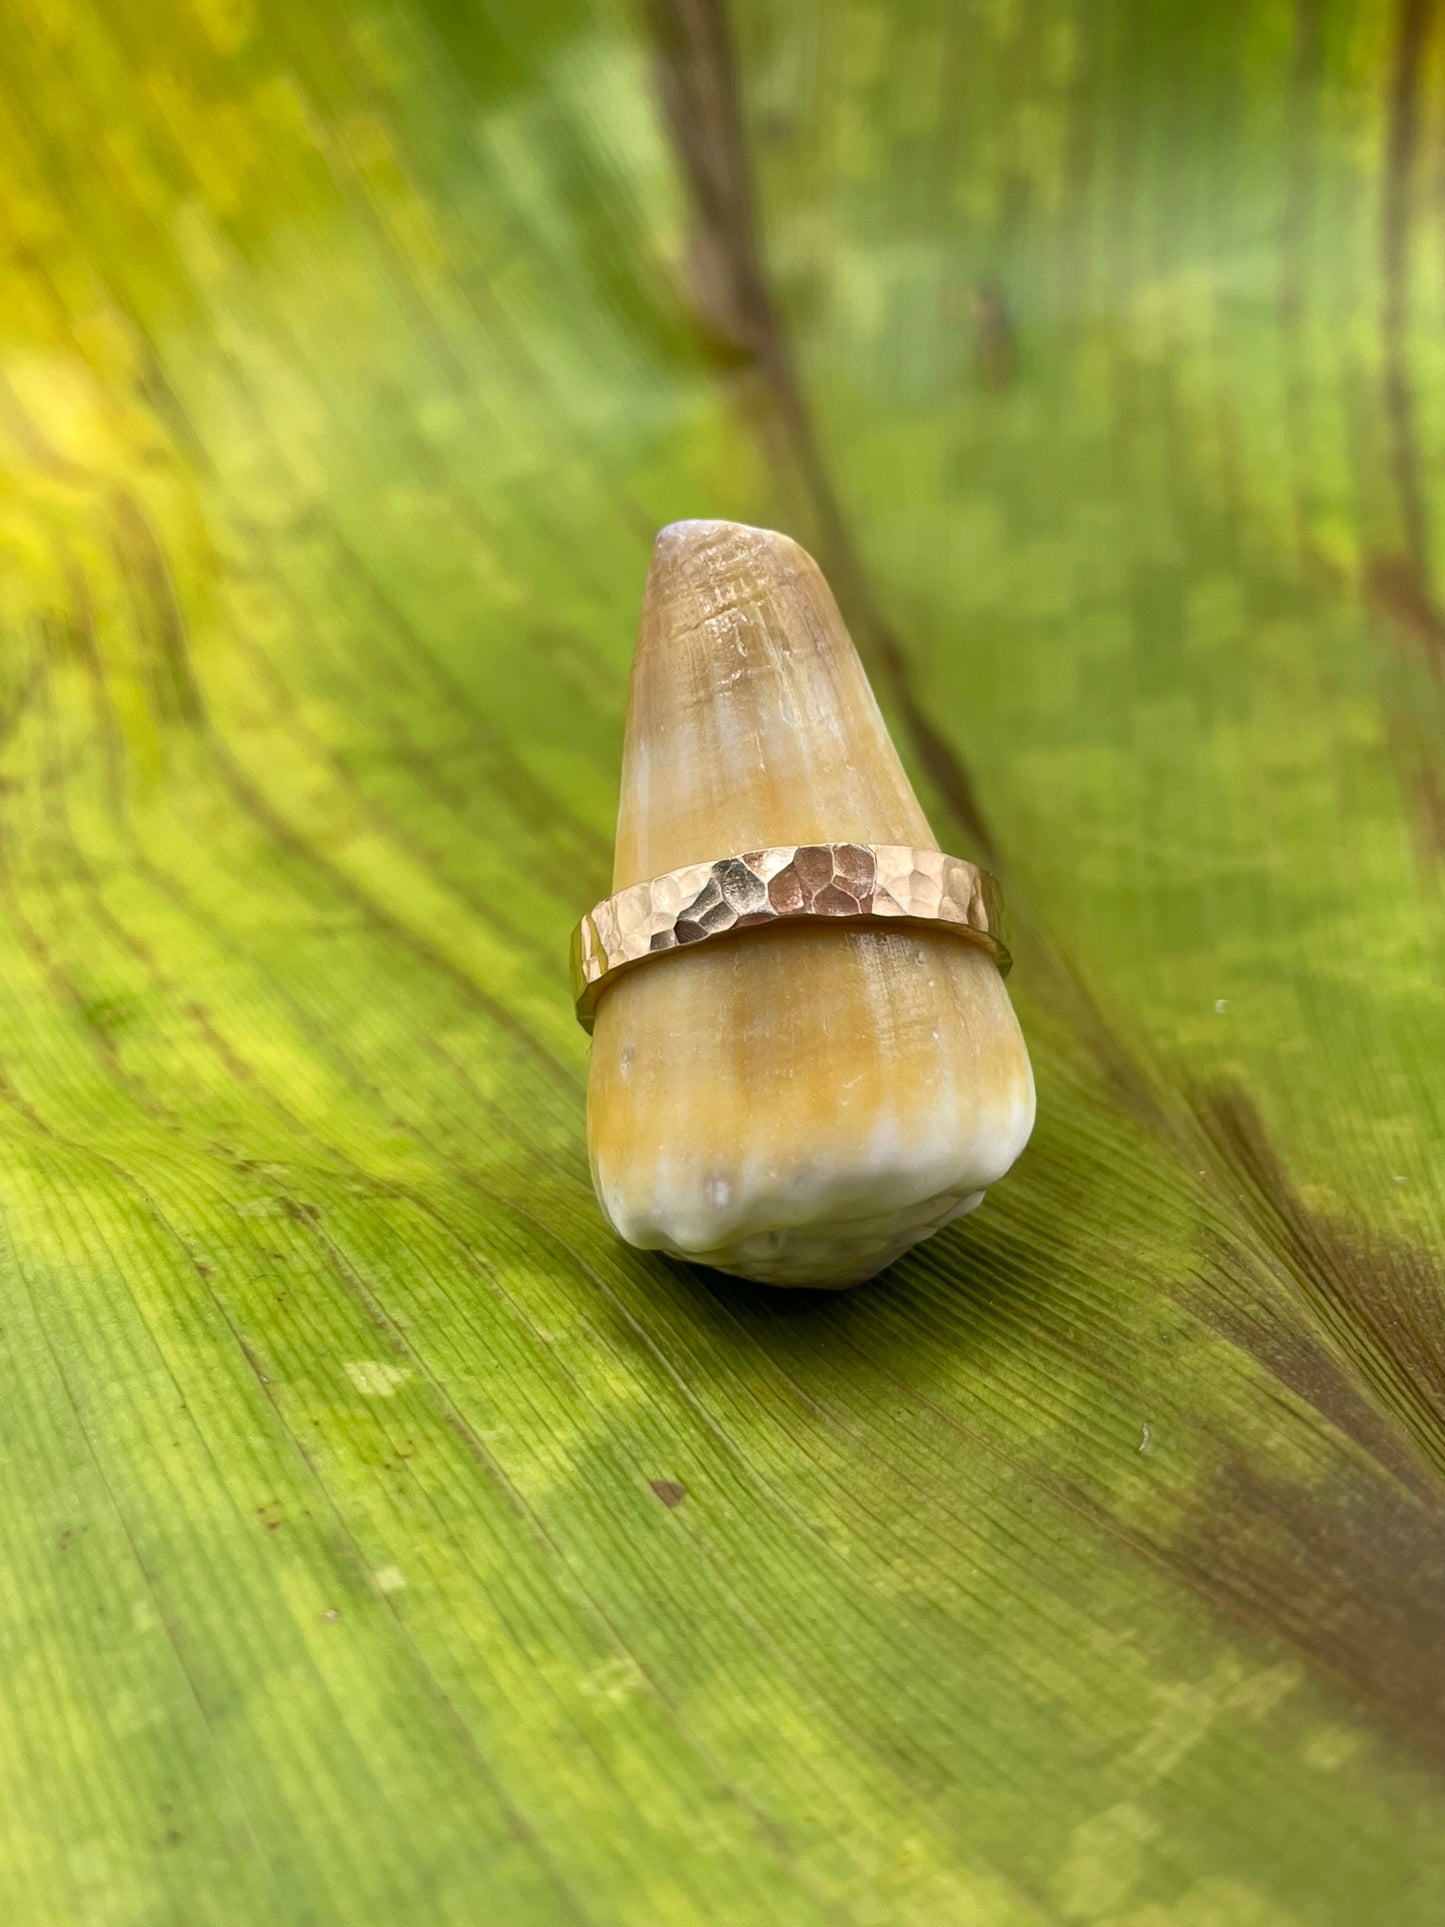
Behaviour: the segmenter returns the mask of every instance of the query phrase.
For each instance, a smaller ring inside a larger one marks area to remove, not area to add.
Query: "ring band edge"
[[[602,991],[643,963],[724,935],[733,936],[770,925],[819,921],[851,928],[900,925],[945,930],[991,955],[1002,976],[1008,976],[1013,960],[1002,936],[1002,891],[995,876],[969,861],[915,846],[849,844],[780,846],[716,859],[712,863],[684,865],[601,900],[573,927],[570,949],[570,971],[575,1017],[590,1035]],[[737,916],[727,926],[678,941],[673,931],[682,914],[673,918],[672,941],[658,945],[655,935],[648,949],[610,959],[600,927],[612,905],[636,891],[652,891],[683,871],[713,876],[738,862],[755,869],[766,859],[780,859],[771,872],[790,866],[797,857],[831,855],[840,850],[894,858],[907,858],[909,874],[917,870],[914,857],[931,859],[940,866],[939,910],[876,906],[873,901],[855,911],[816,908],[812,902]],[[963,914],[939,915],[943,902],[958,903],[942,886],[943,866],[967,872],[970,888]]]

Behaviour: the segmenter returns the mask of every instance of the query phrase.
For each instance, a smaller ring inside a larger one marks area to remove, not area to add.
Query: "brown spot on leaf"
[[[1342,1692],[1376,1720],[1437,1760],[1445,1756],[1445,1509],[1423,1505],[1362,1463],[1343,1469],[1319,1489],[1304,1489],[1263,1465],[1236,1460],[1214,1481],[1203,1503],[1187,1515],[1184,1532],[1167,1550],[1167,1562],[1197,1593],[1285,1647],[1316,1678]]]
[[[1238,1091],[1195,1100],[1216,1153],[1225,1160],[1248,1218],[1352,1370],[1397,1439],[1408,1441],[1435,1472],[1434,1492],[1445,1469],[1445,1275],[1431,1255],[1401,1239],[1313,1212],[1300,1199],[1251,1101]],[[1353,1394],[1349,1378],[1330,1362],[1328,1347],[1317,1345],[1309,1365],[1320,1387]],[[1365,1443],[1358,1426],[1328,1402],[1320,1408]]]
[[[1418,566],[1408,555],[1394,553],[1373,556],[1367,563],[1363,580],[1368,603],[1416,646],[1435,669],[1445,667],[1445,616],[1430,592]]]
[[[978,371],[985,386],[1001,391],[1012,383],[1015,371],[1015,337],[1012,319],[1002,291],[995,283],[985,282],[975,288],[972,303],[972,313]]]
[[[660,1479],[649,1481],[650,1490],[663,1506],[670,1510],[680,1505],[687,1495],[685,1486],[679,1482]]]

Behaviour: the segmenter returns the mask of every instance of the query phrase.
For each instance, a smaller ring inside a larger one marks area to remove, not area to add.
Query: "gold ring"
[[[825,917],[854,923],[874,920],[936,925],[988,950],[1005,976],[1012,961],[1002,939],[1002,894],[995,877],[973,864],[932,849],[847,843],[780,846],[685,866],[625,889],[597,904],[579,923],[572,938],[571,977],[577,1019],[590,1034],[600,992],[619,974],[657,955],[734,932],[807,917]]]

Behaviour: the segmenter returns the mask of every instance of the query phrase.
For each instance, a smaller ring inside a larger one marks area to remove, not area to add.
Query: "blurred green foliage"
[[[725,40],[713,7],[10,0],[0,106],[0,1195],[7,1397],[0,1404],[0,1877],[15,1922],[1088,1922],[1157,1927],[1437,1922],[1445,1905],[1445,1302],[1442,1298],[1442,852],[1443,23],[1430,2],[738,1]],[[690,513],[786,525],[830,567],[947,847],[990,849],[1016,907],[1016,994],[1040,1079],[1036,1142],[986,1208],[847,1299],[799,1304],[618,1248],[591,1202],[581,1116],[586,1052],[564,994],[569,925],[606,888],[627,666],[652,532]]]

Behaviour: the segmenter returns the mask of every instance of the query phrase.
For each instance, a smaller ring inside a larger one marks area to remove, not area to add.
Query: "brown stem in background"
[[[797,474],[818,527],[820,559],[903,721],[922,764],[952,816],[980,854],[996,862],[997,850],[964,762],[928,716],[914,689],[898,634],[881,610],[824,459],[785,330],[769,290],[761,253],[734,61],[722,0],[650,0],[649,12],[659,58],[661,102],[693,202],[692,290],[705,327],[716,343],[755,375],[765,394],[780,452]]]
[[[1283,354],[1284,410],[1292,471],[1291,486],[1294,508],[1296,541],[1302,558],[1311,553],[1307,499],[1308,389],[1301,366],[1300,322],[1305,300],[1305,243],[1314,184],[1316,108],[1322,48],[1321,0],[1295,0],[1294,37],[1288,79],[1285,198],[1278,231],[1280,274],[1277,309]]]
[[[1411,213],[1419,130],[1419,82],[1424,53],[1432,23],[1434,0],[1402,0],[1391,77],[1381,220],[1381,261],[1384,286],[1382,321],[1385,408],[1390,438],[1390,459],[1401,514],[1404,549],[1426,599],[1430,594],[1427,514],[1417,441],[1414,403],[1405,338],[1411,235]]]

